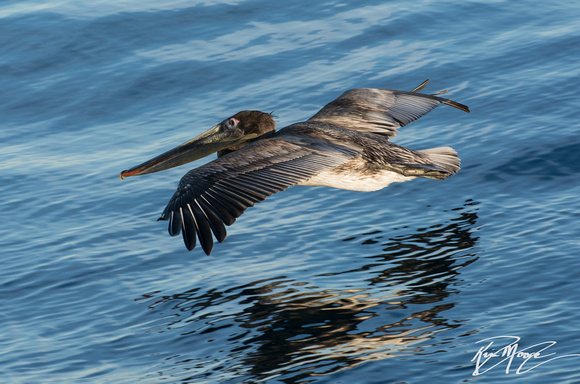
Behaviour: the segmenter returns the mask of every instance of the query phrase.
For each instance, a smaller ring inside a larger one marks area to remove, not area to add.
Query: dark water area
[[[8,383],[511,383],[580,383],[580,296],[577,279],[580,269],[580,137],[577,120],[580,72],[580,3],[569,1],[461,1],[275,2],[243,0],[217,1],[102,1],[89,4],[69,1],[5,1],[0,4],[0,244],[2,259],[0,274],[0,381]],[[292,187],[247,210],[228,231],[228,238],[207,257],[200,248],[188,253],[180,238],[169,237],[165,223],[156,221],[184,173],[208,159],[160,173],[119,181],[118,173],[191,138],[242,109],[273,110],[279,127],[308,118],[347,89],[365,87],[411,90],[430,77],[429,93],[449,88],[448,97],[471,107],[471,115],[443,106],[401,130],[394,141],[414,149],[451,145],[462,158],[462,171],[444,181],[420,179],[365,193],[325,188]],[[520,337],[512,362],[490,354],[516,339]]]

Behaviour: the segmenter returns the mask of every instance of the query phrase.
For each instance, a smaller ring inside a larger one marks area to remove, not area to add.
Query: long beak
[[[121,180],[130,176],[135,176],[157,172],[175,167],[204,157],[240,142],[251,138],[247,136],[240,136],[225,132],[220,132],[220,125],[216,125],[207,131],[191,140],[180,145],[154,158],[127,170],[122,171],[119,176]]]

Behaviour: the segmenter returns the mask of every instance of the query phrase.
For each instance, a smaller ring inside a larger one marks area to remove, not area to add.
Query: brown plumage
[[[309,120],[291,125],[276,132],[272,115],[258,111],[242,111],[223,121],[198,137],[149,161],[121,173],[120,178],[155,172],[182,164],[217,152],[219,158],[190,171],[181,180],[177,190],[162,213],[160,220],[169,220],[169,233],[173,236],[182,233],[186,247],[192,251],[198,239],[205,253],[209,255],[213,247],[213,235],[221,243],[226,237],[225,225],[231,225],[245,210],[274,193],[282,191],[293,185],[323,186],[362,191],[371,191],[385,187],[392,182],[406,181],[416,177],[444,179],[458,171],[460,162],[455,151],[450,146],[417,151],[405,148],[389,141],[400,128],[418,119],[439,105],[444,104],[469,112],[468,107],[448,99],[436,96],[446,91],[431,95],[416,93],[427,85],[427,80],[411,92],[376,89],[354,89],[346,92],[324,107]]]

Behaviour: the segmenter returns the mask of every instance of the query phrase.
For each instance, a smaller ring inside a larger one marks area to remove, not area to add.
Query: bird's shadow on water
[[[458,292],[460,270],[477,260],[477,202],[467,201],[465,205],[451,212],[453,217],[428,228],[420,228],[381,242],[381,231],[358,235],[344,240],[382,251],[377,254],[367,256],[352,269],[309,276],[318,283],[308,282],[308,275],[300,279],[278,276],[223,290],[196,288],[169,296],[148,297],[145,301],[151,311],[158,311],[164,322],[159,325],[158,332],[179,332],[172,341],[177,347],[175,353],[156,366],[154,376],[178,379],[183,382],[223,382],[245,380],[251,382],[259,382],[271,379],[286,383],[308,383],[315,377],[354,367],[368,361],[406,355],[429,353],[430,347],[443,343],[435,336],[440,332],[462,326],[462,319],[448,319],[444,314],[455,306],[451,295]],[[349,289],[322,289],[320,279],[348,280]],[[207,347],[207,340],[213,341],[216,347]],[[203,353],[198,349],[203,344]]]

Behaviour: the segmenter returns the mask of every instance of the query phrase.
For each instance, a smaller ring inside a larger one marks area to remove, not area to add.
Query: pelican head
[[[259,111],[242,111],[224,120],[200,135],[160,155],[141,164],[121,172],[119,176],[121,180],[127,177],[142,175],[161,171],[185,164],[217,152],[219,157],[242,148],[254,140],[275,131],[275,125],[272,115]]]

